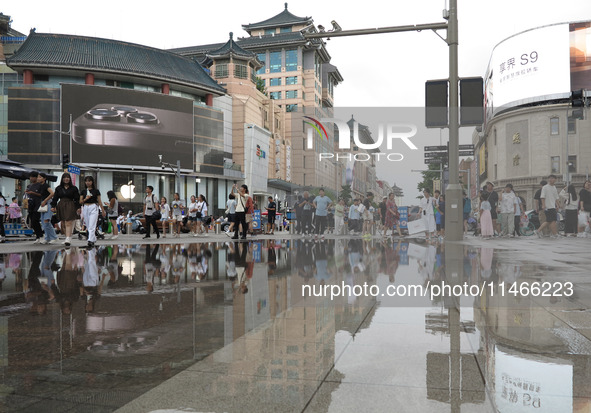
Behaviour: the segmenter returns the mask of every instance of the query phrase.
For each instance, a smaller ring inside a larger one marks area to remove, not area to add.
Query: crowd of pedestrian
[[[536,228],[532,233],[541,238],[546,237],[559,238],[559,223],[563,222],[564,236],[586,236],[590,231],[591,199],[591,182],[587,180],[578,192],[573,184],[565,184],[559,193],[556,183],[557,177],[552,174],[547,179],[540,182],[540,187],[534,195],[533,211],[527,215],[525,200],[515,192],[511,183],[507,183],[500,194],[495,191],[493,183],[489,182],[481,189],[479,197],[479,207],[480,235],[484,238],[522,236],[522,228],[528,228],[531,221]],[[539,223],[539,227],[535,224]]]
[[[134,220],[131,210],[126,218],[114,190],[109,190],[104,201],[92,176],[85,176],[81,191],[75,186],[69,173],[63,173],[55,191],[47,182],[47,174],[32,172],[25,191],[24,216],[15,197],[9,205],[0,192],[0,222],[20,222],[25,218],[35,236],[35,243],[54,244],[58,238],[57,231],[65,236],[64,244],[70,247],[74,231],[84,231],[89,247],[94,245],[104,226],[108,225],[111,239],[117,239],[124,226]],[[533,213],[526,213],[525,201],[508,182],[498,193],[492,182],[487,182],[480,192],[478,199],[478,231],[483,238],[521,236],[524,228],[534,221],[539,223],[533,233],[539,237],[558,237],[560,220],[564,220],[564,235],[569,236],[582,236],[588,230],[591,211],[591,182],[587,180],[579,192],[573,184],[566,185],[559,191],[556,186],[557,176],[551,175],[540,183],[540,187],[534,196]],[[393,192],[378,202],[370,191],[365,196],[331,199],[323,188],[319,188],[316,196],[305,190],[292,204],[292,215],[288,221],[275,221],[281,212],[277,201],[271,195],[263,209],[267,218],[264,233],[274,234],[277,227],[293,225],[296,234],[323,239],[328,232],[336,235],[389,236],[403,237],[400,222],[400,214]],[[214,220],[227,224],[226,234],[233,239],[246,239],[248,233],[254,234],[253,223],[255,210],[259,209],[245,184],[239,186],[235,184],[228,196],[224,217],[213,217],[204,194],[194,195],[186,203],[176,192],[169,205],[167,197],[158,197],[150,185],[146,186],[142,212],[145,223],[144,239],[170,236],[179,238],[183,232],[195,237],[207,235]],[[441,239],[445,236],[445,196],[437,190],[432,193],[426,188],[419,202],[418,212],[426,240]],[[464,233],[468,231],[472,217],[472,202],[464,192],[463,205]],[[5,240],[4,227],[0,224],[0,243]]]
[[[382,236],[393,235],[403,236],[399,222],[400,216],[393,192],[386,196],[378,203],[374,199],[373,193],[369,192],[364,196],[346,199],[341,197],[334,201],[327,196],[324,189],[320,188],[317,196],[313,197],[308,190],[299,196],[295,203],[295,213],[296,219],[295,232],[300,235],[323,239],[326,233],[331,233],[335,235],[360,235],[367,237],[377,234]]]

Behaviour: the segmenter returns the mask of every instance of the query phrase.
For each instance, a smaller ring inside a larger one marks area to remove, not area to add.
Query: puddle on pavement
[[[588,410],[591,379],[591,342],[556,316],[571,307],[573,297],[500,297],[500,283],[535,282],[549,268],[529,262],[506,262],[491,248],[456,247],[373,240],[350,239],[319,242],[295,240],[269,240],[256,242],[141,245],[115,245],[88,250],[76,249],[0,254],[0,363],[2,370],[0,402],[1,410],[49,411],[60,405],[115,410],[188,368],[213,373],[208,389],[213,408],[224,410],[231,406],[227,390],[233,376],[263,392],[280,390],[295,409],[305,407],[314,394],[299,388],[301,380],[329,381],[334,395],[312,405],[321,412],[350,401],[354,405],[361,395],[347,390],[347,384],[385,385],[423,389],[417,393],[408,392],[425,411],[460,411],[469,404],[469,411],[485,411],[494,405],[499,412],[564,412]],[[399,297],[346,294],[339,297],[301,296],[305,286],[360,286],[366,283],[384,291],[390,286],[421,286],[428,293],[409,302],[399,301]],[[431,290],[443,284],[488,286],[482,295],[455,298],[431,296]],[[399,389],[398,400],[403,401],[405,392]]]

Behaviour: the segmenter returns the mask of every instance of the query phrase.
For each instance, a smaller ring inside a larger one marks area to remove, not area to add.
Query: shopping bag
[[[425,222],[421,219],[416,219],[418,220],[410,221],[407,223],[408,229],[409,234],[411,235],[426,231]]]

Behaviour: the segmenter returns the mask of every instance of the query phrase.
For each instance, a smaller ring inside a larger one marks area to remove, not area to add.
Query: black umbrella
[[[22,163],[9,160],[0,160],[0,176],[8,177],[14,179],[25,180],[29,179],[30,173],[37,170],[24,166]],[[57,176],[47,174],[47,180],[53,182],[57,182]]]

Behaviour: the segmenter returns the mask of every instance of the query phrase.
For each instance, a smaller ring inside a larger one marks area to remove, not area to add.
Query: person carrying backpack
[[[149,185],[146,188],[146,193],[147,193],[144,204],[144,208],[143,213],[146,220],[146,235],[142,238],[150,238],[150,224],[153,228],[157,239],[161,237],[158,229],[157,222],[161,217],[159,209],[160,206],[156,199],[155,195],[153,193],[153,187]]]

